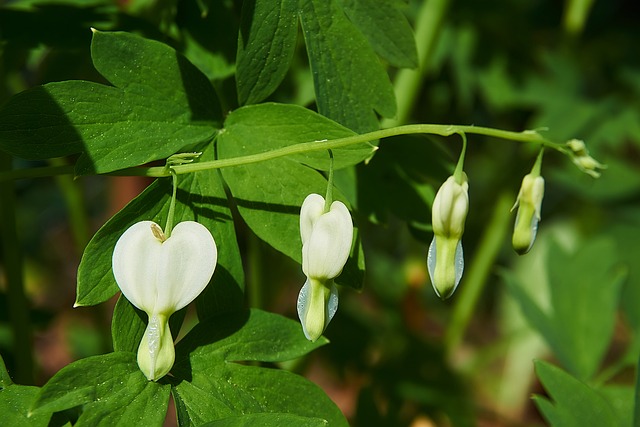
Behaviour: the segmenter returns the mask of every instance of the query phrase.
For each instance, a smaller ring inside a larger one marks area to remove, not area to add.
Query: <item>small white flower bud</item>
[[[454,176],[449,177],[437,192],[432,208],[432,223],[434,235],[428,254],[427,263],[432,285],[437,295],[443,299],[450,297],[454,292],[460,281],[464,267],[464,261],[461,240],[469,207],[468,188],[468,182],[466,174],[462,172],[462,182],[457,182]]]
[[[302,243],[302,268],[307,280],[300,292],[297,305],[298,314],[306,337],[310,340],[314,341],[318,339],[332,318],[337,308],[338,298],[337,290],[332,280],[340,274],[348,258],[351,249],[353,237],[353,225],[350,213],[342,202],[336,200],[332,203],[328,212],[324,212],[325,206],[325,199],[317,194],[309,194],[302,204],[300,219],[300,227]]]

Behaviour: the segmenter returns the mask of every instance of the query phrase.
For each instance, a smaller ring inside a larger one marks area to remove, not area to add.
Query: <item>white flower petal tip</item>
[[[217,262],[217,248],[213,237],[207,228],[194,221],[181,222],[174,227],[170,237],[166,238],[160,227],[152,221],[140,221],[125,231],[116,244],[113,254],[112,267],[115,279],[124,296],[136,307],[146,312],[149,317],[149,323],[138,352],[138,362],[141,369],[150,380],[156,380],[169,373],[175,356],[172,339],[167,323],[170,316],[190,303],[203,291],[212,278]]]
[[[430,245],[427,258],[427,266],[433,289],[438,297],[443,300],[447,299],[453,295],[461,280],[464,269],[464,256],[461,241],[459,241],[453,246],[450,241],[439,245],[435,236]]]
[[[304,334],[307,339],[314,342],[320,337],[336,313],[338,306],[338,291],[336,286],[332,281],[326,285],[320,282],[307,280],[300,291],[297,302],[297,310]]]

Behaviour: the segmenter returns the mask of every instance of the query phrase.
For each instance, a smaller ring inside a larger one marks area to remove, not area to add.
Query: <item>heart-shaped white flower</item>
[[[175,357],[174,346],[168,324],[169,317],[175,312],[183,308],[196,298],[204,289],[211,279],[217,262],[217,247],[209,230],[201,224],[191,221],[181,222],[174,227],[170,237],[165,238],[161,228],[154,221],[140,221],[125,231],[116,244],[113,254],[112,263],[114,277],[124,296],[136,307],[146,312],[149,317],[149,322],[138,350],[138,364],[149,380],[157,380],[167,374],[173,365]]]

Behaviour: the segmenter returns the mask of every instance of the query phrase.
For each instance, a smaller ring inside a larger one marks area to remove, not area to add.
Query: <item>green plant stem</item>
[[[2,240],[2,250],[7,286],[7,303],[10,326],[12,331],[15,365],[13,376],[15,382],[22,384],[34,384],[34,369],[32,331],[29,306],[24,288],[23,267],[17,232],[15,210],[15,196],[13,182],[0,183],[0,236]],[[12,166],[11,156],[0,151],[0,172],[10,170]]]
[[[460,135],[462,139],[463,144],[460,156],[454,172],[454,176],[455,180],[458,184],[463,184],[463,174],[464,162],[466,154],[467,144],[467,139],[465,134],[461,133]]]
[[[291,155],[323,150],[335,149],[388,137],[412,134],[428,134],[444,136],[449,136],[455,134],[474,134],[481,135],[519,142],[533,143],[559,151],[565,154],[571,154],[564,144],[555,143],[546,139],[536,131],[528,130],[520,132],[516,132],[484,127],[461,125],[415,124],[379,130],[363,134],[330,140],[315,141],[296,144],[256,154],[231,158],[171,166],[171,170],[178,175],[208,170],[251,164]],[[133,167],[109,173],[108,175],[126,176],[168,177],[171,173],[166,167]],[[11,180],[41,176],[48,176],[36,168],[8,172],[0,175],[0,182]],[[55,169],[47,168],[48,175],[66,174],[73,173],[73,169],[64,167]]]
[[[327,188],[325,200],[324,212],[326,213],[330,211],[330,207],[333,201],[333,187],[334,167],[334,162],[333,151],[330,149],[328,150],[330,161],[328,179],[327,184]]]
[[[415,35],[419,64],[417,69],[402,69],[398,71],[394,84],[398,106],[396,118],[386,119],[382,122],[382,127],[387,128],[407,123],[421,90],[425,76],[429,70],[444,18],[449,5],[449,0],[424,0],[418,13],[415,24]]]
[[[173,167],[167,168],[169,172],[172,177],[172,195],[171,199],[167,218],[164,231],[164,234],[167,240],[171,235],[172,231],[175,212],[175,207],[177,195],[178,180],[177,175],[173,170]]]
[[[492,267],[502,245],[508,229],[510,212],[510,207],[513,202],[513,196],[505,192],[498,197],[490,222],[485,229],[484,233],[478,246],[474,252],[473,261],[461,284],[449,323],[445,335],[444,341],[446,352],[450,356],[461,341],[468,326],[480,296],[489,276]]]

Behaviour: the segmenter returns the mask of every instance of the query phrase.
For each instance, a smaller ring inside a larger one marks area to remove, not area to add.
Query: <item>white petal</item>
[[[158,299],[155,307],[156,312],[176,311],[186,306],[200,294],[211,280],[217,261],[217,248],[214,240],[208,229],[201,224],[193,221],[186,221],[178,224],[174,227],[170,238],[163,243],[159,265],[157,284]]]
[[[436,268],[437,251],[436,239],[435,235],[428,249],[427,262],[428,272],[431,279],[432,286],[437,296],[441,298],[443,297],[440,292],[434,280],[436,276],[435,272]],[[453,288],[445,298],[447,298],[453,294],[459,285],[464,269],[464,256],[461,241],[458,241],[456,247],[454,263],[455,263],[455,283]]]
[[[347,261],[352,244],[353,236],[353,225],[350,213],[342,202],[334,201],[331,206],[330,212],[322,215],[315,222],[312,233],[309,239],[303,246],[303,272],[309,277],[320,280],[332,279],[339,275]]]
[[[301,207],[300,220],[300,228],[302,243],[305,244],[312,234],[313,226],[317,220],[324,212],[325,199],[321,196],[317,194],[309,194],[305,199]]]
[[[131,226],[119,239],[113,253],[113,271],[115,279],[126,298],[134,305],[151,315],[157,313],[170,314],[184,307],[202,292],[212,277],[217,260],[217,249],[211,233],[201,224],[191,221],[179,223],[173,230],[171,237],[162,243],[153,234],[151,229],[152,221],[142,221]]]
[[[155,303],[156,294],[157,264],[162,244],[159,240],[155,238],[151,230],[152,221],[141,221],[133,225],[122,234],[115,246],[112,259],[113,274],[117,283],[125,297],[136,307],[148,313],[152,313]]]

